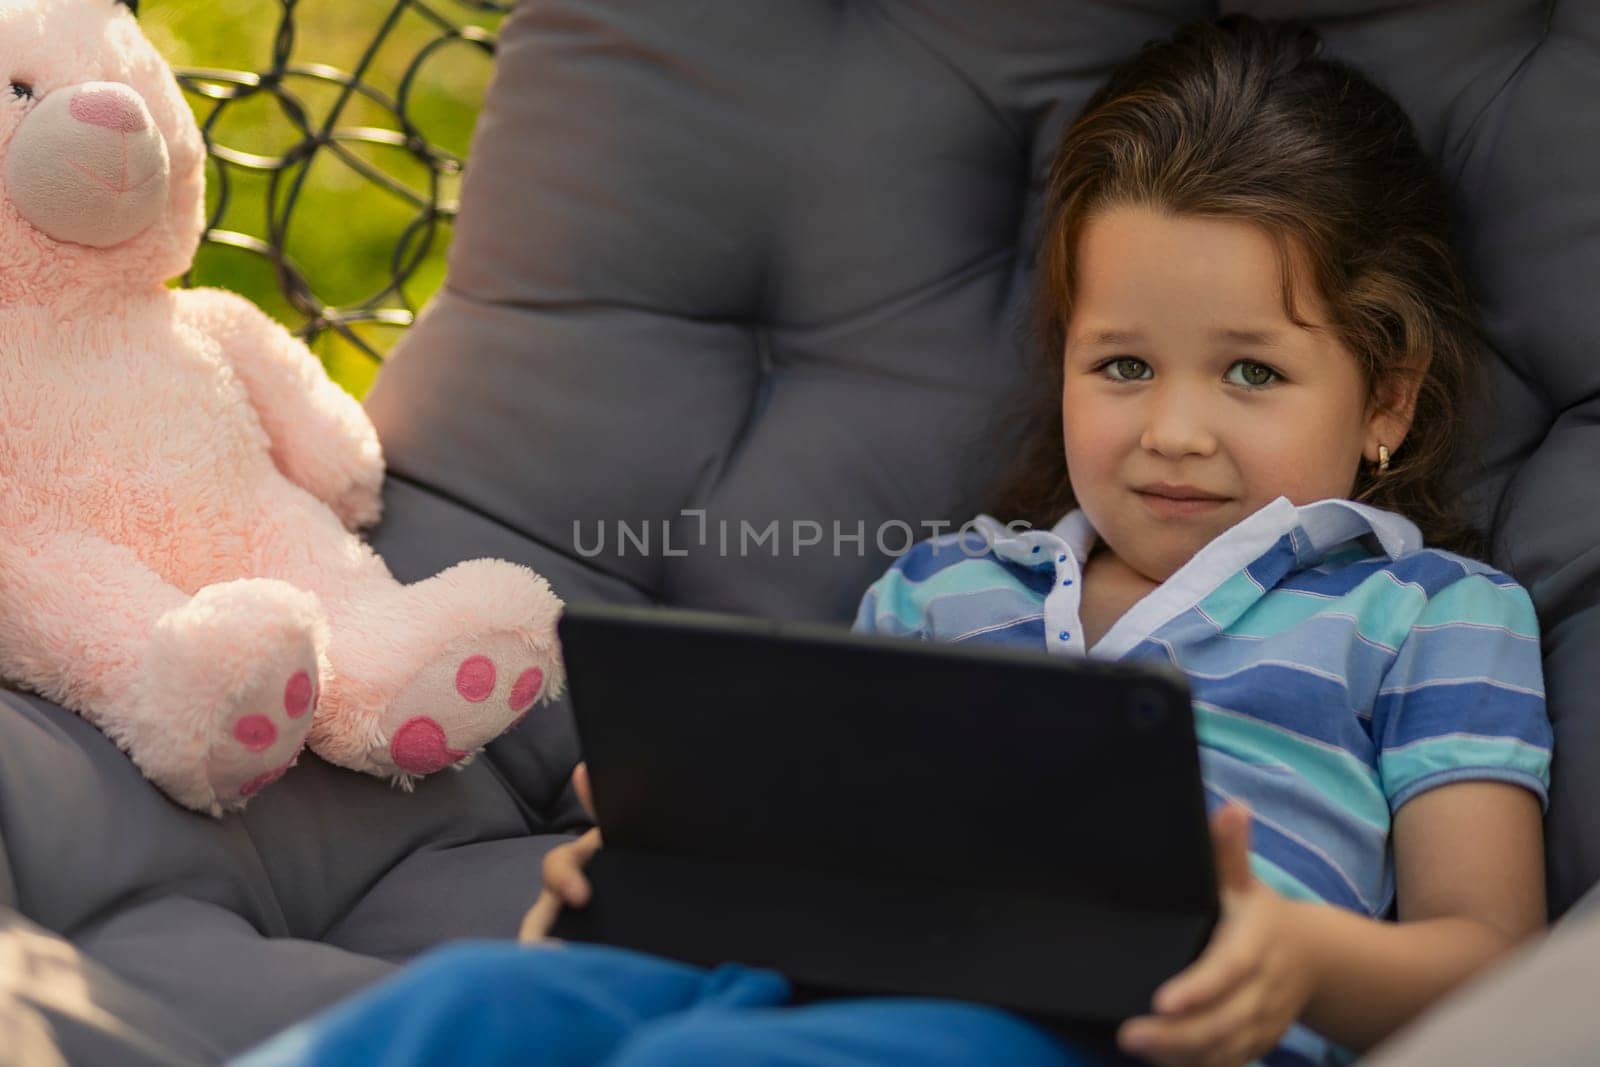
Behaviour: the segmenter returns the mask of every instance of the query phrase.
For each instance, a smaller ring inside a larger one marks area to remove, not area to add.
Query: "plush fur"
[[[414,585],[402,586],[353,530],[378,520],[384,459],[370,419],[302,344],[242,297],[220,290],[170,290],[163,282],[188,267],[203,227],[203,141],[172,74],[124,8],[106,0],[0,0],[0,317],[0,675],[78,711],[116,741],[154,783],[182,805],[213,814],[237,807],[291,766],[305,744],[330,762],[409,785],[412,777],[459,764],[564,684],[554,626],[562,604],[532,570],[498,560],[469,561]]]

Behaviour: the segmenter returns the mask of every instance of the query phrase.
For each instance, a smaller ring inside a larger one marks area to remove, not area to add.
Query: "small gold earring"
[[[1388,471],[1390,464],[1390,454],[1388,448],[1381,443],[1378,447],[1378,460],[1377,471],[1380,475],[1384,474]]]

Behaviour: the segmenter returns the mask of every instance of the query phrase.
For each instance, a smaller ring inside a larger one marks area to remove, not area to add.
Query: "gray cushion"
[[[1600,455],[1600,320],[1594,313],[1594,296],[1600,292],[1600,106],[1600,4],[1561,2],[1551,11],[1545,36],[1516,69],[1478,122],[1478,144],[1460,156],[1462,186],[1469,196],[1467,248],[1484,293],[1488,326],[1504,358],[1497,379],[1505,403],[1494,429],[1506,488],[1498,503],[1500,560],[1530,586],[1544,622],[1547,684],[1557,740],[1548,828],[1553,905],[1561,910],[1600,878],[1600,662],[1600,479],[1595,478],[1595,458]]]
[[[79,953],[74,947],[6,908],[0,907],[0,1048],[0,1063],[30,1067],[53,1067],[70,1061],[128,1067],[183,1067],[217,1061],[222,1055],[221,1046],[209,1039],[195,1023]]]

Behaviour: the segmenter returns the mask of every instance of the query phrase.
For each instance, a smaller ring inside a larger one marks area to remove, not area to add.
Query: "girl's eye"
[[[1248,388],[1260,388],[1268,385],[1281,377],[1276,371],[1264,364],[1247,360],[1240,360],[1230,367],[1225,378],[1228,382]]]
[[[1146,362],[1134,357],[1120,357],[1109,361],[1101,366],[1100,370],[1113,380],[1122,381],[1136,381],[1152,376],[1151,370]]]
[[[9,85],[15,99],[32,99],[34,94],[33,86],[23,82],[13,81]]]

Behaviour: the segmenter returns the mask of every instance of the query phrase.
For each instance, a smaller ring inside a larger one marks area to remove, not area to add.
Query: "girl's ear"
[[[1377,387],[1369,404],[1363,453],[1366,459],[1375,464],[1379,462],[1379,445],[1386,446],[1390,453],[1397,451],[1409,432],[1414,418],[1417,399],[1426,373],[1425,369],[1419,372],[1408,371],[1392,371]]]

